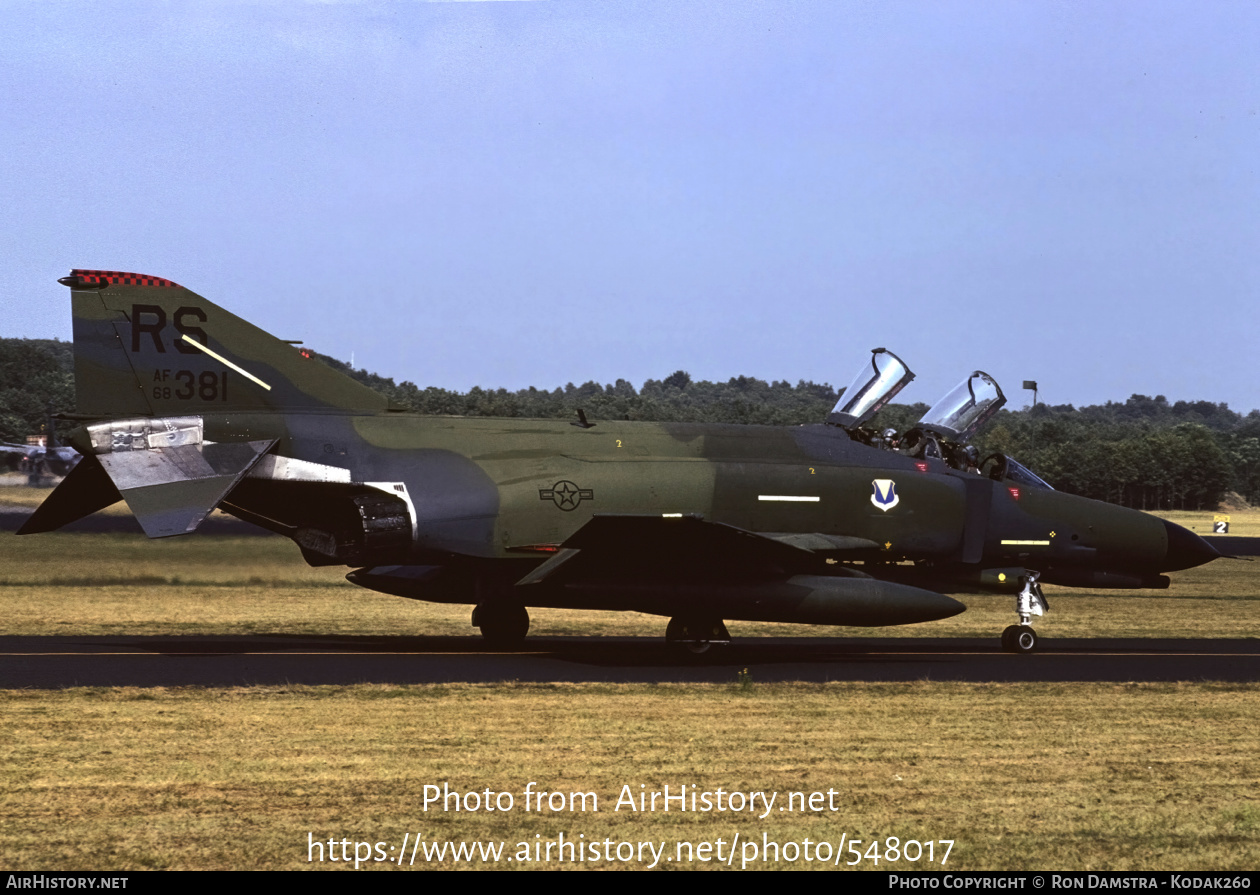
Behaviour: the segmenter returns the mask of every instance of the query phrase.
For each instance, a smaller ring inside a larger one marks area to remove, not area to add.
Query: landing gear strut
[[[1048,609],[1048,604],[1038,582],[1039,573],[1029,570],[1023,587],[1016,597],[1016,610],[1019,617],[1019,624],[1010,626],[1004,630],[1001,636],[1001,644],[1004,651],[1023,654],[1028,654],[1035,651],[1038,641],[1038,636],[1031,626],[1032,616],[1042,616]]]
[[[673,652],[694,656],[704,655],[715,645],[729,644],[730,636],[721,619],[704,619],[676,617],[669,621],[666,632],[666,642]]]
[[[529,618],[527,610],[519,604],[504,602],[481,603],[474,608],[472,616],[472,625],[480,628],[484,640],[492,647],[504,649],[518,647],[524,639],[529,628]]]

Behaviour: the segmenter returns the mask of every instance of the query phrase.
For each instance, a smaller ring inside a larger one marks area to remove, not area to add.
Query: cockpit
[[[995,480],[999,481],[1008,480],[1030,488],[1049,490],[1056,490],[1031,470],[1011,457],[1000,453],[995,453],[984,459],[981,468],[982,473]]]
[[[909,430],[899,435],[893,428],[880,431],[862,426],[916,377],[906,364],[893,353],[883,348],[873,349],[871,361],[860,369],[827,418],[828,424],[843,428],[855,441],[919,459],[942,461],[953,469],[1002,481],[1009,480],[1029,488],[1054,489],[1029,469],[1009,456],[997,453],[980,460],[978,449],[968,442],[1007,402],[999,384],[984,371],[974,371],[932,406]]]

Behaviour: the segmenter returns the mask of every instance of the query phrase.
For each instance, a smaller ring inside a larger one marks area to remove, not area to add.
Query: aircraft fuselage
[[[1157,574],[1188,564],[1169,554],[1169,524],[1147,514],[1058,492],[1021,487],[950,468],[944,461],[915,459],[855,442],[842,430],[824,425],[791,427],[605,421],[584,429],[563,421],[430,417],[399,413],[347,415],[313,414],[229,414],[205,417],[207,441],[278,438],[278,454],[349,469],[352,480],[404,482],[414,507],[415,529],[410,560],[446,553],[471,557],[523,559],[521,548],[560,544],[597,514],[692,515],[757,533],[814,533],[861,539],[880,546],[868,558],[888,562],[911,560],[975,567],[1025,566],[1049,570],[1085,570],[1127,575],[1158,587]]]

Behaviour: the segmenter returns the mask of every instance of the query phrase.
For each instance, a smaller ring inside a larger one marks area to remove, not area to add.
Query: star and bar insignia
[[[569,481],[565,480],[556,483],[553,487],[539,490],[540,500],[552,500],[557,507],[564,511],[571,511],[577,508],[581,500],[594,500],[594,494],[593,489],[583,489]]]

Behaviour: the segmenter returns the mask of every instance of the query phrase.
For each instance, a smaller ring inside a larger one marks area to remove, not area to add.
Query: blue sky
[[[1044,401],[1082,405],[1144,393],[1259,408],[1260,287],[1260,8],[1253,3],[643,2],[414,2],[0,3],[0,335],[70,338],[69,293],[55,282],[73,267],[124,269],[173,279],[270,331],[396,379],[459,389],[660,378],[681,367],[697,378],[813,379],[843,386],[872,346],[894,349],[919,375],[901,399],[931,403],[974,368],[994,374],[1019,406],[1022,379],[1039,380]]]

